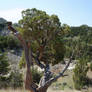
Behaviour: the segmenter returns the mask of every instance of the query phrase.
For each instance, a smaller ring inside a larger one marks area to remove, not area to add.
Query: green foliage
[[[4,27],[4,23],[6,23],[6,20],[2,18],[0,18],[0,31],[2,31],[3,30],[5,26]]]
[[[1,76],[0,79],[0,89],[9,87],[10,79],[9,77],[5,76]]]
[[[62,32],[64,36],[70,34],[71,30],[69,26],[70,25],[64,24],[62,26],[62,31],[64,32]]]
[[[68,58],[71,54],[73,48],[75,50],[75,54],[74,58],[77,59],[78,59],[83,56],[86,57],[84,56],[89,57],[90,61],[89,59],[90,62],[92,58],[92,27],[90,27],[86,25],[81,25],[83,26],[75,27],[70,27],[70,30],[68,34],[66,35],[65,36],[63,39],[66,49],[67,53],[66,51],[65,57]]]
[[[19,67],[21,70],[24,66],[25,68],[26,61],[25,63],[25,59],[24,52],[22,52],[22,56],[19,62]]]
[[[54,36],[53,32],[57,30],[60,30],[60,23],[58,17],[55,15],[50,16],[47,14],[46,13],[46,12],[39,10],[38,10],[34,8],[32,9],[28,9],[24,11],[22,11],[22,20],[19,21],[19,24],[22,25],[23,29],[21,31],[23,32],[21,33],[25,35],[24,36],[27,40],[31,40],[29,39],[33,40],[37,39],[36,40],[38,39],[39,40],[43,37],[47,37],[45,38],[49,37],[48,38],[53,34],[53,36]]]
[[[38,68],[35,68],[34,65],[31,69],[32,75],[33,77],[33,81],[37,83],[39,83],[40,79],[42,76],[42,72],[38,71]],[[22,52],[22,56],[20,60],[19,65],[20,69],[24,68],[26,63],[25,61],[24,52]]]
[[[9,76],[10,79],[9,86],[13,88],[18,88],[23,86],[23,82],[22,73],[21,74],[19,70],[14,70],[13,72],[12,70],[10,77]]]
[[[79,90],[82,88],[84,87],[82,86],[85,86],[87,82],[87,78],[86,74],[87,76],[88,67],[87,63],[88,61],[84,58],[83,58],[79,60],[76,65],[74,71],[73,79],[74,81],[74,87]]]
[[[9,63],[7,59],[7,58],[4,53],[0,53],[0,77],[7,74],[9,72],[10,68],[9,67]]]
[[[41,45],[42,47],[43,43],[43,39],[45,41],[46,39],[46,45],[44,49],[43,55],[41,61],[45,63],[47,62],[52,64],[56,64],[60,62],[63,58],[64,56],[65,50],[62,40],[62,29],[61,24],[59,20],[58,16],[54,15],[49,16],[46,12],[32,8],[34,9],[28,9],[24,11],[22,11],[22,18],[19,22],[20,27],[17,27],[20,32],[26,40],[27,41],[31,42],[31,46],[32,50],[34,53],[34,55],[36,55]],[[69,30],[69,26],[65,25],[63,28],[64,32],[65,31]],[[58,38],[59,36],[59,40]]]
[[[21,47],[19,41],[13,36],[8,36],[7,39],[7,44],[8,48],[12,49],[16,48],[20,48]]]
[[[63,44],[62,38],[60,38],[59,36],[57,37],[56,38],[53,45],[54,52],[54,56],[56,61],[51,63],[54,65],[57,64],[62,60],[63,60],[65,51],[64,42]]]
[[[7,54],[3,53],[0,53],[0,88],[5,87],[9,86],[8,85],[8,81],[9,83],[8,77],[6,76],[9,72],[10,71],[9,64],[9,63],[6,56],[5,55]]]
[[[18,71],[14,70],[16,71],[12,71],[9,76],[1,76],[0,79],[0,89],[3,88],[9,88],[7,87],[16,88],[23,87],[23,82],[22,73],[20,73],[18,69]]]
[[[39,71],[38,72],[38,68],[33,68],[31,69],[33,80],[35,83],[39,83],[39,82],[41,78],[43,73]]]
[[[92,72],[92,62],[90,65],[90,69]]]
[[[0,50],[12,49],[16,48],[20,48],[21,47],[19,42],[15,37],[11,36],[0,36]]]
[[[22,87],[23,83],[23,80],[22,75],[19,70],[15,70],[17,69],[13,70],[10,74],[11,68],[10,70],[10,65],[6,56],[6,53],[0,53],[0,88],[14,87],[12,88]]]

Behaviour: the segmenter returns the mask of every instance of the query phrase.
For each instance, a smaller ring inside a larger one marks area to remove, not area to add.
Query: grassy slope
[[[69,70],[67,70],[65,74],[67,74],[69,75],[58,79],[56,82],[51,85],[51,87],[49,87],[48,92],[80,92],[82,91],[76,91],[73,86],[73,82],[72,78],[73,72]],[[29,92],[24,89],[13,90],[11,89],[3,89],[5,90],[0,90],[0,92]],[[92,73],[90,70],[87,75],[91,77],[92,79]],[[92,92],[92,86],[91,88],[90,86],[89,91],[86,92]],[[62,90],[63,91],[61,91],[61,90]],[[83,90],[83,92],[84,92],[84,91]]]

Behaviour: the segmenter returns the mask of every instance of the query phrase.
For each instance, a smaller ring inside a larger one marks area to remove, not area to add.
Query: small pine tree
[[[8,78],[4,75],[7,75],[9,73],[10,67],[9,69],[9,65],[6,55],[5,57],[5,53],[1,54],[3,53],[0,53],[0,88],[5,87],[9,86],[8,85],[7,80],[8,82]]]
[[[6,75],[9,71],[10,70],[9,65],[9,63],[6,56],[5,55],[5,54],[0,53],[0,76]]]
[[[79,90],[82,88],[83,88],[84,84],[85,86],[87,82],[87,75],[86,77],[88,69],[87,62],[87,60],[83,58],[79,60],[76,65],[74,71],[73,79],[74,83],[74,87]]]

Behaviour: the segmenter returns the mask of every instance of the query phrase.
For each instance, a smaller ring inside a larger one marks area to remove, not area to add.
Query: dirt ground
[[[68,76],[63,77],[59,78],[56,82],[51,85],[51,88],[50,86],[47,92],[92,92],[92,87],[90,87],[89,86],[88,91],[82,90],[83,91],[78,91],[74,89],[73,85],[73,81],[72,78],[73,72],[69,70],[68,71],[67,70],[65,74],[68,74]],[[24,89],[11,90],[13,89],[4,89],[0,90],[0,92],[30,92],[28,91],[23,88]],[[88,71],[87,76],[90,78],[92,78],[92,71]],[[64,83],[68,84],[64,87],[66,88],[62,88],[62,84]],[[57,86],[57,90],[56,88]],[[55,88],[54,89],[54,87],[55,87]],[[70,88],[72,89],[69,89]],[[62,91],[62,89],[63,89],[63,90]]]
[[[67,90],[69,89],[65,90],[52,90],[50,87],[47,92],[80,92],[82,91],[72,90]]]
[[[28,91],[27,91],[23,89],[14,90],[10,89],[5,89],[7,90],[4,89],[2,90],[0,90],[0,92],[30,92]],[[47,92],[79,92],[81,91],[69,90],[63,90],[65,91],[61,90],[52,90],[50,87]]]

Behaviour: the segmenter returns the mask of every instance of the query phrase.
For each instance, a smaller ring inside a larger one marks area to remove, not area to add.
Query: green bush
[[[83,58],[79,60],[76,65],[74,71],[73,79],[74,83],[74,87],[79,90],[83,88],[83,85],[84,87],[87,83],[87,75],[86,77],[88,69],[87,60]]]
[[[23,80],[22,75],[17,69],[16,71],[12,71],[10,75],[8,76],[6,76],[0,77],[0,89],[3,88],[5,88],[10,87],[15,89],[16,88],[22,87],[23,85]]]
[[[19,62],[19,68],[21,69],[25,67],[26,65],[25,57],[24,52],[23,50],[21,58]]]
[[[23,87],[21,86],[23,86],[23,82],[22,73],[19,72],[19,70],[13,70],[15,71],[11,72],[10,79],[10,84],[9,82],[10,85],[9,86],[13,88]]]
[[[0,76],[4,76],[4,75],[8,74],[9,70],[10,70],[9,65],[9,63],[6,56],[5,55],[7,54],[3,53],[0,53]]]
[[[5,55],[7,54],[3,53],[0,53],[0,88],[6,88],[8,86],[9,80],[7,76],[10,71],[9,65],[10,67],[10,65],[8,61],[6,56]]]
[[[43,73],[39,71],[38,70],[37,68],[33,68],[31,69],[33,80],[35,83],[39,83],[40,79],[41,78]]]
[[[0,76],[0,90],[1,88],[5,88],[9,87],[10,78],[6,76],[2,76],[1,78]]]
[[[19,49],[21,46],[18,40],[13,36],[0,36],[0,50],[5,51],[3,50],[10,49],[15,49],[15,48]]]

